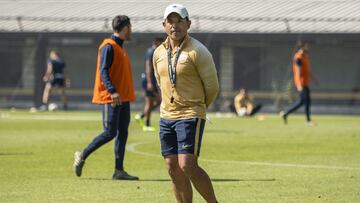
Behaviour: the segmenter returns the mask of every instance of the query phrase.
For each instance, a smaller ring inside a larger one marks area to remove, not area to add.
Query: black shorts
[[[153,85],[153,89],[152,91],[148,91],[147,88],[147,81],[146,79],[142,79],[142,87],[144,91],[146,97],[155,97],[158,93],[157,84],[155,83],[151,84]]]
[[[52,87],[56,86],[60,87],[64,87],[65,86],[65,82],[63,78],[55,78],[51,80],[50,79],[50,83]]]

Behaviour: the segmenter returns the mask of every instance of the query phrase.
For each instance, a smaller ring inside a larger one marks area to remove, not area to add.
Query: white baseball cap
[[[189,18],[189,15],[187,10],[183,5],[179,4],[170,4],[172,5],[167,6],[165,10],[163,19],[165,20],[171,13],[176,13],[180,15],[182,19],[183,18],[187,18],[185,17]]]

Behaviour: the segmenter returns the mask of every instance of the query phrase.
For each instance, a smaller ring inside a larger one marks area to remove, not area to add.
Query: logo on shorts
[[[182,147],[184,149],[190,148],[192,145],[187,145],[183,144]]]

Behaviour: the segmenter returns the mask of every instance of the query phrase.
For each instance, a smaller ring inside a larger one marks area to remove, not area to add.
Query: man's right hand
[[[147,91],[153,91],[154,89],[154,88],[151,82],[148,82],[147,85]]]
[[[48,82],[49,80],[49,76],[45,75],[45,77],[44,75],[42,79],[43,81],[44,82]]]
[[[302,86],[297,86],[297,91],[300,92],[304,89],[303,88]]]
[[[121,105],[122,104],[120,98],[119,94],[115,92],[116,93],[111,94],[112,101],[111,105],[114,107],[118,105]]]

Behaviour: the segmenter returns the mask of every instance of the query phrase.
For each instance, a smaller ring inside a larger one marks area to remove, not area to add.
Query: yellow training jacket
[[[180,53],[176,68],[176,84],[173,88],[170,79],[168,68],[168,61],[167,50],[169,46],[169,38],[155,50],[153,57],[153,61],[155,76],[161,91],[162,101],[160,108],[160,117],[166,119],[173,120],[177,119],[198,118],[206,119],[206,110],[215,99],[218,93],[219,89],[217,74],[214,62],[211,54],[205,46],[195,39],[189,36],[187,36],[180,46]],[[174,67],[174,62],[175,54],[171,56],[171,66]],[[173,96],[173,102],[170,101]]]

